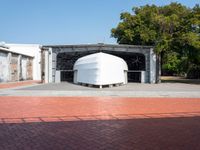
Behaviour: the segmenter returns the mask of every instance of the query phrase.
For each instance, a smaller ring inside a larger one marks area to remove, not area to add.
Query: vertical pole
[[[17,66],[18,74],[18,81],[22,80],[21,79],[21,55],[18,55],[18,68]]]
[[[156,73],[157,77],[157,83],[161,83],[161,55],[159,54],[157,54],[157,65],[156,63],[157,71],[157,75]]]
[[[11,69],[11,56],[12,58],[10,51],[8,54],[8,59],[7,57],[8,63],[8,81],[11,81],[11,72],[12,74]]]
[[[156,83],[156,54],[154,52],[152,47],[150,50],[150,83]]]
[[[145,71],[141,71],[141,83],[145,83]]]
[[[53,56],[52,52],[52,48],[49,48],[49,56],[48,54],[49,58],[48,61],[49,59],[49,64],[48,69],[49,67],[48,74],[49,72],[48,78],[48,82],[51,83],[52,83],[52,54]]]
[[[145,58],[145,71],[144,76],[145,74],[144,79],[144,83],[150,83],[150,53],[146,53],[144,54]]]

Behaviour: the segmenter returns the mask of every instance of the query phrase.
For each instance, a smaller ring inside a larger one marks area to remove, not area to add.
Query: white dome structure
[[[97,85],[101,87],[104,85],[122,84],[126,84],[127,82],[127,74],[128,68],[126,62],[121,58],[108,54],[100,52],[100,53],[91,54],[78,59],[75,63],[73,68],[74,72],[74,83],[81,83],[86,84]]]

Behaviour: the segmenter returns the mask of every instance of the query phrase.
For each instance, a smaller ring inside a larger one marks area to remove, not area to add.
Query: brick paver
[[[16,82],[12,82],[8,83],[10,82],[6,83],[0,83],[0,89],[11,88],[19,87],[22,86],[31,85],[37,83],[41,83],[41,81],[38,81],[30,80],[28,81],[22,81]]]
[[[95,119],[101,119],[108,118],[106,119],[115,118],[136,118],[157,117],[176,116],[195,116],[200,114],[200,98],[123,98],[101,97],[8,97],[0,96],[0,118],[9,119],[16,118],[42,118],[46,120],[49,118],[63,117],[67,118],[67,117],[71,118],[87,120]]]
[[[200,149],[200,145],[199,141],[200,137],[200,99],[162,98],[133,98],[87,97],[0,97],[0,149],[5,150],[55,150],[70,149],[99,150],[106,150],[153,149],[153,150],[160,149],[177,149],[181,150],[196,149]]]

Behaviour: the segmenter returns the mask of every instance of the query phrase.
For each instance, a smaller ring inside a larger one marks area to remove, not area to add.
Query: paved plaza
[[[10,88],[11,89],[0,88],[0,96],[90,96],[97,97],[101,96],[122,97],[176,97],[189,98],[191,97],[196,98],[200,98],[200,84],[178,83],[169,83],[151,84],[129,83],[125,85],[109,88],[105,88],[101,89],[97,88],[89,87],[78,85],[73,84],[73,83],[64,82],[62,83],[37,84],[35,83],[31,85],[27,86],[22,86]]]
[[[101,97],[18,97],[1,96],[0,99],[0,134],[0,149],[5,150],[43,150],[56,149],[60,150],[64,149],[75,150],[79,149],[92,150],[96,149],[99,150],[103,149],[107,150],[114,149],[126,150],[133,149],[177,149],[181,150],[196,149],[200,149],[200,145],[199,141],[200,135],[200,99],[196,98],[123,98]]]
[[[191,150],[200,150],[200,145],[199,141],[200,137],[200,117],[191,117],[189,118],[166,118],[156,119],[152,118],[144,119],[134,119],[112,120],[98,120],[78,121],[74,121],[66,122],[68,121],[56,122],[46,122],[26,123],[14,124],[10,123],[4,124],[0,124],[0,141],[0,149],[5,150]]]
[[[0,150],[80,150],[159,150],[172,150],[176,149],[181,150],[186,150],[191,149],[196,150],[200,150],[200,98],[199,94],[200,88],[198,84],[165,83],[153,85],[149,84],[140,84],[134,83],[124,86],[100,89],[80,86],[69,83],[53,84],[39,84],[35,83],[16,86],[8,86],[0,89]],[[177,93],[183,93],[185,94],[179,95]],[[125,97],[123,94],[127,94]]]

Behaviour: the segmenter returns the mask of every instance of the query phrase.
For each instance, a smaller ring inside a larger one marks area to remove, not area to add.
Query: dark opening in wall
[[[117,56],[125,60],[128,66],[129,73],[128,74],[128,82],[141,82],[141,72],[139,71],[145,71],[146,68],[145,57],[143,54],[126,52],[107,51],[102,51],[105,53],[106,53]],[[64,81],[73,82],[73,67],[76,60],[82,57],[93,53],[97,53],[99,51],[87,51],[85,52],[66,52],[60,53],[57,55],[57,59],[56,70],[62,70],[61,73],[61,81]],[[130,71],[135,71],[133,72]],[[72,71],[69,71],[70,70]]]
[[[74,71],[61,71],[61,81],[73,82]]]
[[[122,52],[109,51],[104,53],[109,53],[109,54],[117,56],[125,60],[128,66],[128,69],[131,70],[140,70],[145,71],[146,66],[145,61],[145,56],[142,54],[138,53]]]
[[[74,63],[77,62],[75,61],[82,57],[90,54],[94,53],[96,52],[91,51],[93,52],[69,52],[59,53],[57,56],[56,70],[73,70]]]
[[[136,82],[140,83],[141,81],[141,72],[128,72],[128,82]]]

